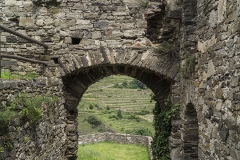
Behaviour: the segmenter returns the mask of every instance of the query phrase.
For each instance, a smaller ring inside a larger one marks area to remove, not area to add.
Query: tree
[[[89,106],[89,110],[90,108],[91,110],[94,108],[93,104],[90,104]]]
[[[129,83],[130,88],[135,89],[139,88],[142,89],[146,89],[147,88],[146,85],[139,81],[135,79]]]
[[[122,84],[123,87],[126,88],[127,88],[128,84],[125,80]]]
[[[103,123],[97,119],[94,115],[91,115],[86,118],[88,119],[86,119],[88,123],[92,125],[93,128],[95,128]]]
[[[120,119],[122,119],[122,111],[119,109],[117,112],[117,117]]]

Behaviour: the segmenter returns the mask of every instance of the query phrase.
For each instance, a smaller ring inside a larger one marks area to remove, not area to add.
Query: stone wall
[[[185,159],[192,159],[197,158],[196,155],[191,155],[190,152],[198,150],[198,159],[239,159],[240,155],[240,147],[239,149],[240,138],[239,89],[239,66],[240,40],[239,36],[240,26],[240,14],[239,10],[240,0],[217,0],[205,1],[201,0],[195,1],[191,1],[183,0],[183,7],[186,12],[182,14],[187,18],[184,24],[188,24],[182,28],[191,34],[185,34],[185,38],[181,41],[181,48],[182,68],[186,62],[187,57],[195,56],[193,71],[186,77],[181,79],[181,105],[183,108],[182,120],[184,125],[182,131],[183,148],[182,152]],[[195,128],[198,124],[198,132],[197,134]],[[195,111],[191,109],[191,114],[188,109],[195,108]],[[196,141],[195,135],[198,135],[198,141]],[[190,49],[184,50],[186,46]],[[193,119],[197,118],[198,123]],[[186,117],[192,117],[191,120]],[[189,134],[190,131],[195,134]],[[198,143],[198,146],[193,144]]]
[[[148,147],[149,155],[150,155],[150,159],[152,159],[151,143],[152,139],[151,137],[136,135],[121,134],[115,133],[101,133],[97,134],[92,134],[79,136],[78,141],[79,144],[92,144],[102,142],[114,142],[122,144],[138,144],[143,146]]]
[[[37,122],[35,126],[30,125],[30,123],[17,118],[10,122],[8,127],[8,131],[1,131],[0,138],[0,147],[4,147],[4,152],[0,152],[0,159],[5,160],[20,159],[18,160],[35,159],[65,159],[66,141],[66,137],[67,137],[65,129],[67,125],[65,119],[66,115],[66,111],[64,108],[63,101],[60,97],[60,101],[55,102],[54,108],[46,105],[42,105],[42,110],[44,114],[43,118]],[[16,96],[26,93],[29,97],[39,95],[53,95],[61,97],[62,82],[58,79],[54,78],[47,78],[41,77],[39,78],[27,81],[26,80],[6,81],[0,81],[0,95],[1,103],[0,108],[2,109],[7,106],[9,106]],[[21,112],[21,109],[18,111]]]

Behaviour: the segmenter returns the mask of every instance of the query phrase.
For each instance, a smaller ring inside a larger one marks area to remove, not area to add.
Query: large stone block
[[[96,13],[84,13],[84,18],[87,19],[95,19],[99,17],[100,16]]]
[[[17,0],[5,0],[5,5],[16,5],[17,4]]]
[[[217,24],[217,11],[213,10],[210,12],[209,19],[209,26],[211,27],[215,27]]]
[[[226,17],[227,2],[227,0],[219,0],[218,7],[218,17],[217,18],[218,22],[222,22]]]
[[[128,38],[135,38],[143,36],[145,34],[144,30],[125,30],[124,32],[124,36]]]
[[[209,59],[208,64],[207,77],[210,77],[215,74],[215,67],[212,60],[210,60]]]
[[[202,42],[198,41],[198,50],[202,52],[203,53],[205,53],[207,50],[207,46],[205,45],[208,45],[204,42]]]
[[[129,15],[129,12],[124,11],[120,11],[118,12],[114,12],[112,13],[114,17],[115,16],[122,16]]]
[[[93,32],[92,33],[92,39],[98,39],[102,38],[102,33],[99,31],[95,31]]]
[[[34,18],[28,17],[20,17],[19,22],[19,26],[26,26],[24,27],[29,26],[33,26],[35,22]]]

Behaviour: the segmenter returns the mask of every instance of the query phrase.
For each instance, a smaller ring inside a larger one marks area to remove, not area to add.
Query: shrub
[[[18,115],[19,114],[15,111],[9,109],[11,108],[8,108],[5,110],[0,111],[0,129],[2,129],[8,125],[8,124],[12,119],[17,117]]]
[[[152,134],[150,130],[146,128],[142,128],[134,130],[134,133],[137,135],[150,136],[152,136]]]
[[[93,104],[89,104],[89,109],[93,110],[92,109],[94,108]]]
[[[95,109],[96,107],[99,111],[101,109],[99,105],[97,104],[95,104]]]
[[[51,98],[39,95],[37,96],[35,96],[34,99],[31,97],[26,96],[20,97],[20,101],[22,101],[24,107],[21,112],[21,115],[23,119],[29,121],[31,125],[32,124],[36,123],[37,121],[43,117],[43,113],[41,109],[43,103],[45,103],[51,106],[52,104]]]
[[[123,87],[126,88],[127,88],[128,84],[125,80],[122,84]]]
[[[129,88],[134,89],[140,88],[141,89],[146,89],[147,88],[145,84],[142,83],[142,82],[135,79],[133,80],[129,83]]]
[[[137,115],[136,122],[140,122],[140,116],[139,118]]]
[[[131,134],[133,132],[130,130],[125,130],[126,135],[127,134]]]
[[[117,112],[117,116],[120,120],[121,119],[123,118],[122,113],[121,109],[120,111],[119,109]]]
[[[102,122],[97,119],[94,115],[89,115],[91,116],[88,116],[86,120],[87,120],[88,123],[92,125],[93,128],[94,126],[94,128],[102,124]]]

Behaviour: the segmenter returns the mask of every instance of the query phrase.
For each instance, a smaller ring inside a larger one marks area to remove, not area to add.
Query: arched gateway
[[[172,60],[173,57],[156,55],[155,53],[151,52],[144,47],[140,48],[134,48],[122,49],[117,54],[116,50],[110,50],[101,46],[99,52],[95,52],[92,58],[89,53],[86,57],[82,57],[74,55],[69,55],[64,63],[64,58],[60,59],[61,67],[66,74],[63,78],[64,89],[63,89],[65,101],[64,105],[67,111],[67,121],[71,122],[71,126],[76,126],[73,128],[77,128],[77,114],[78,116],[77,107],[83,94],[88,88],[90,85],[103,78],[115,74],[121,74],[130,76],[139,80],[148,86],[153,92],[157,98],[162,107],[164,107],[164,101],[166,97],[170,94],[171,87],[175,82],[176,75],[179,69],[177,61]],[[66,156],[74,159],[76,155],[78,142],[74,138],[78,134],[76,129],[66,133],[69,140],[68,142],[69,144],[66,152]],[[162,65],[162,68],[157,67]]]

